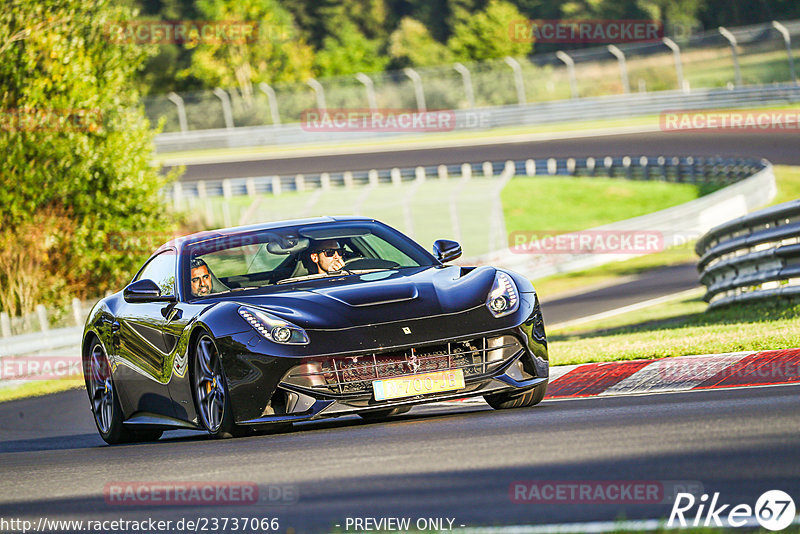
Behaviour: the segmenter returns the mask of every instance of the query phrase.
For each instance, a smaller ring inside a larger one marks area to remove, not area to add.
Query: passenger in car
[[[199,258],[195,258],[191,260],[191,290],[193,296],[202,296],[210,294],[212,281],[209,269],[205,261]]]

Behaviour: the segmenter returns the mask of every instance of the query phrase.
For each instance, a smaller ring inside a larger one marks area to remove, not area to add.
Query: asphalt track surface
[[[627,278],[623,282],[591,291],[582,291],[563,298],[549,299],[547,294],[539,294],[546,326],[581,318],[617,309],[633,304],[684,291],[699,287],[699,278],[695,262],[658,268]]]
[[[272,517],[280,519],[280,532],[325,532],[347,524],[347,518],[384,517],[451,518],[458,527],[567,523],[603,520],[668,518],[672,496],[656,493],[659,503],[577,502],[565,497],[548,503],[512,502],[514,482],[593,481],[628,484],[639,481],[697,489],[710,495],[719,491],[719,503],[755,505],[757,497],[769,489],[781,489],[796,497],[800,494],[800,385],[551,401],[532,408],[497,412],[484,405],[453,403],[449,406],[419,407],[389,422],[369,423],[353,418],[299,425],[287,433],[214,441],[198,433],[182,432],[153,443],[108,447],[96,435],[84,391],[65,392],[46,399],[30,399],[0,404],[0,518],[127,520],[232,517]],[[266,503],[210,506],[121,505],[104,499],[106,485],[132,481],[231,481],[256,484]],[[290,488],[292,497],[280,505],[269,502],[268,487]]]
[[[389,152],[314,156],[194,165],[188,165],[182,179],[186,181],[276,175],[364,170],[488,161],[518,160],[530,158],[595,157],[632,155],[683,155],[748,157],[765,158],[775,164],[800,165],[800,152],[797,133],[727,133],[652,132],[644,133],[489,145],[445,148],[400,150]]]

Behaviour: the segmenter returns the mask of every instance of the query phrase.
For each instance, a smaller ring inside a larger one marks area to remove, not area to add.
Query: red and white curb
[[[744,352],[663,358],[659,359],[593,363],[552,367],[547,399],[687,391],[691,390],[800,383],[800,348],[758,352]]]
[[[545,399],[559,399],[656,393],[725,388],[800,383],[800,348],[793,349],[686,356],[655,359],[592,363],[550,367],[550,381]],[[468,403],[484,403],[483,399],[479,397],[461,401]]]

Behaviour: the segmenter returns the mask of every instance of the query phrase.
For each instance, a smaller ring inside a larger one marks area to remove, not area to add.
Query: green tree
[[[264,82],[270,83],[303,81],[311,76],[311,68],[313,60],[313,49],[298,37],[291,14],[280,6],[276,0],[202,0],[197,4],[203,16],[209,20],[231,22],[258,23],[258,30],[253,39],[241,40],[235,39],[196,43],[192,57],[191,68],[184,74],[194,76],[203,81],[207,87],[238,87],[246,98],[253,93],[253,84]]]
[[[414,19],[407,17],[402,20],[398,28],[390,37],[389,52],[399,67],[404,67],[409,65],[420,66],[426,66],[446,64],[452,61],[452,57],[447,47],[434,39],[422,23]]]
[[[448,47],[452,52],[455,58],[460,61],[475,61],[500,58],[507,56],[521,56],[531,53],[533,45],[530,41],[513,39],[510,31],[512,24],[525,18],[514,5],[502,0],[491,0],[485,10],[470,16],[455,27],[453,35],[448,42]]]
[[[5,155],[0,177],[0,303],[8,313],[27,312],[36,301],[64,298],[70,293],[85,296],[101,294],[127,281],[147,251],[136,254],[110,244],[131,233],[165,234],[173,228],[164,210],[161,190],[175,175],[164,176],[151,163],[154,133],[139,104],[140,96],[131,81],[151,50],[136,44],[110,41],[108,28],[130,18],[130,11],[101,0],[88,4],[82,0],[9,0],[0,11],[0,150]]]
[[[378,40],[368,39],[351,20],[341,17],[339,28],[336,34],[324,38],[322,49],[317,54],[315,60],[315,70],[318,76],[324,77],[329,76],[349,75],[358,72],[376,72],[384,70],[391,59],[381,53],[381,44]]]

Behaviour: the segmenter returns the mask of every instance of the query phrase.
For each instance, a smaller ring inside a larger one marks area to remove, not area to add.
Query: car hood
[[[350,276],[325,278],[288,285],[277,292],[248,296],[237,296],[236,301],[242,304],[261,308],[305,328],[312,329],[337,329],[360,325],[375,324],[461,312],[483,304],[492,286],[496,269],[486,266],[468,270],[455,266],[381,271]]]

